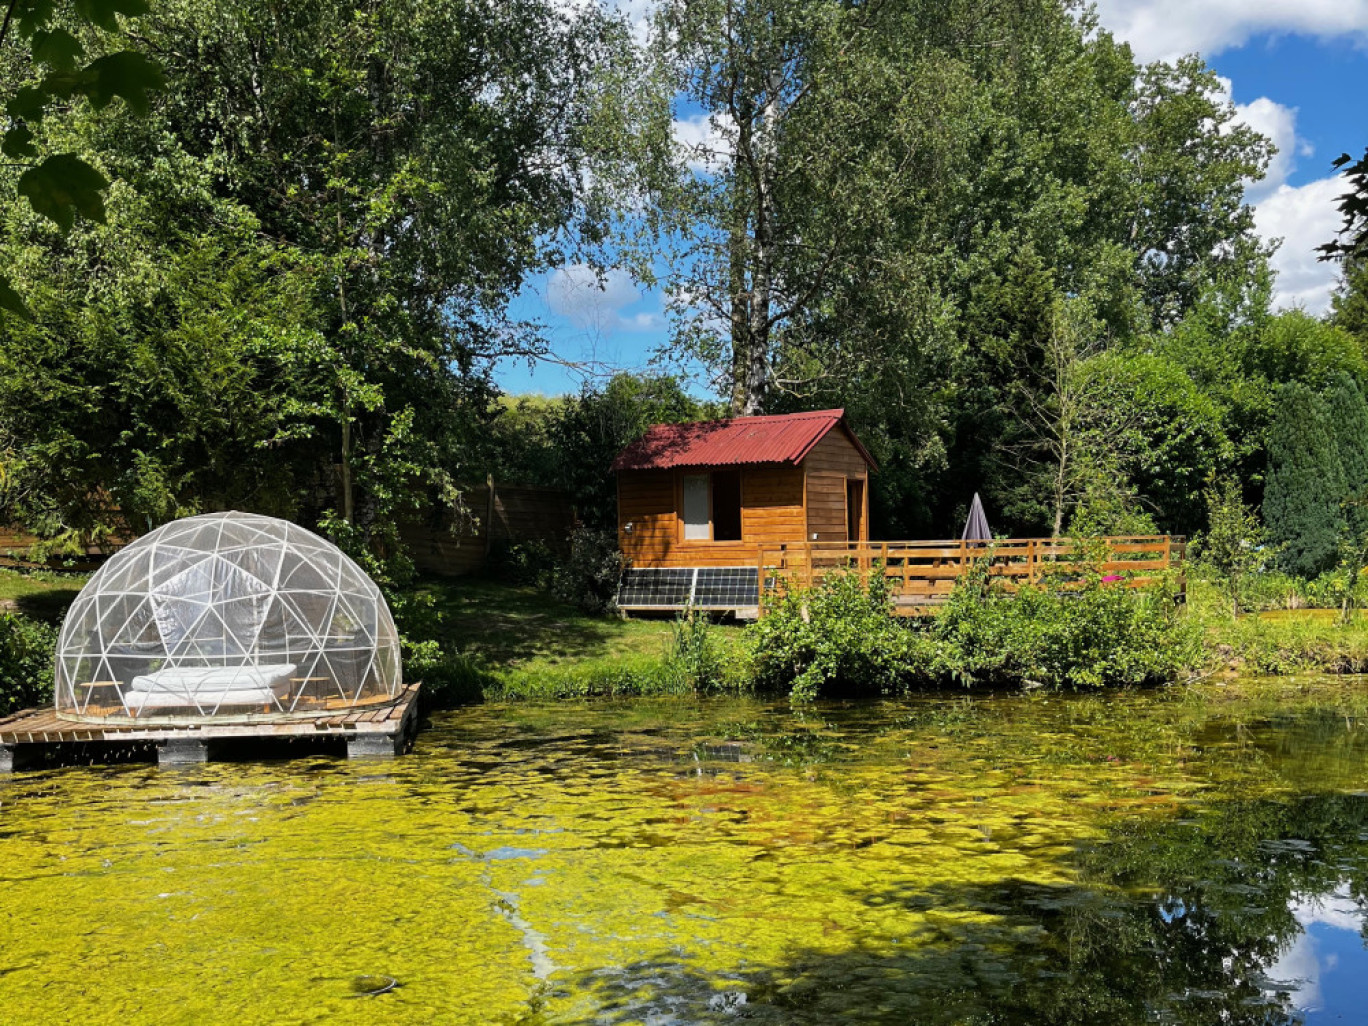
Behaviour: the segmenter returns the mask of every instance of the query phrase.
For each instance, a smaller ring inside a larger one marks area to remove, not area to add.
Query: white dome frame
[[[378,587],[356,563],[332,543],[288,521],[251,513],[227,512],[189,517],[164,525],[113,554],[82,589],[65,618],[56,653],[55,702],[58,717],[86,721],[183,722],[311,717],[394,701],[402,691],[400,643],[391,613]]]

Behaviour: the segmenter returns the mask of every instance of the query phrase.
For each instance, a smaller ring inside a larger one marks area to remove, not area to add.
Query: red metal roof
[[[641,438],[627,446],[615,460],[612,469],[616,471],[770,463],[799,464],[822,438],[839,425],[872,468],[875,462],[844,422],[844,410],[836,409],[793,414],[746,417],[679,424],[653,425]]]

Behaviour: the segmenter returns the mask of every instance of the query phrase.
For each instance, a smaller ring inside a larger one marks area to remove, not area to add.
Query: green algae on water
[[[1297,916],[1308,895],[1368,895],[1368,798],[1361,793],[1368,733],[1359,728],[1353,684],[1285,692],[1164,692],[821,705],[804,713],[752,700],[487,706],[441,715],[408,757],[386,765],[312,760],[157,770],[150,767],[78,768],[17,775],[0,786],[0,1021],[108,1023],[726,1023],[1184,1023],[1281,1021],[1297,1007],[1297,990],[1268,978],[1307,927]]]

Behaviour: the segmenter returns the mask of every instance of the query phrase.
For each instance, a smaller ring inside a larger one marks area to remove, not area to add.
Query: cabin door
[[[864,496],[865,482],[860,479],[846,479],[847,540],[852,542],[865,540],[867,536],[864,520]]]

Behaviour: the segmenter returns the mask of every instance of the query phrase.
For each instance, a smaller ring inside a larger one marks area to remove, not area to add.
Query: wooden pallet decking
[[[349,757],[398,755],[416,730],[418,684],[410,684],[397,700],[378,706],[353,707],[345,710],[325,711],[308,718],[288,718],[265,715],[238,718],[231,722],[139,723],[135,721],[101,722],[81,721],[59,718],[54,709],[27,710],[0,719],[0,772],[6,772],[51,748],[76,745],[155,746],[159,764],[204,762],[211,756],[211,745],[257,740],[344,740]]]

